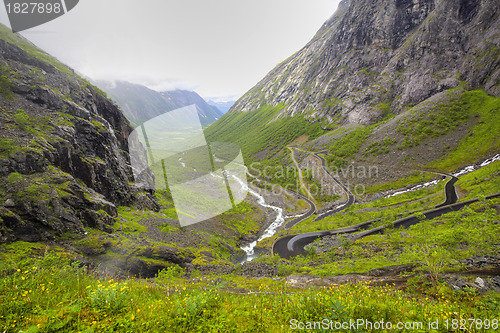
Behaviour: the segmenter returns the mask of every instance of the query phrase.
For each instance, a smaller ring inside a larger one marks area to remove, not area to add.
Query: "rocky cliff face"
[[[3,26],[0,42],[0,124],[0,242],[19,239],[31,241],[46,240],[65,233],[83,234],[85,226],[97,227],[106,230],[116,215],[116,206],[136,204],[155,209],[155,204],[150,195],[142,191],[140,186],[134,185],[128,152],[128,136],[132,129],[120,110],[99,91],[57,61],[20,38],[9,33]]]
[[[298,52],[278,66],[234,105],[231,111],[252,111],[262,105],[285,105],[279,116],[305,115],[310,120],[325,120],[329,122],[369,124],[379,120],[386,112],[400,113],[412,106],[416,105],[443,91],[461,86],[466,89],[481,89],[496,97],[500,96],[500,6],[497,0],[343,0],[336,12],[321,28],[311,42]]]

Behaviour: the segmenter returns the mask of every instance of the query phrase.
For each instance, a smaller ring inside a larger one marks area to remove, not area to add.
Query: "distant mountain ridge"
[[[193,91],[179,90],[160,92],[155,91],[144,86],[123,81],[110,82],[100,81],[97,84],[120,106],[123,112],[132,125],[137,126],[144,122],[167,112],[193,104],[197,106],[201,122],[203,126],[207,126],[213,123],[224,114],[214,106],[209,105],[203,98]]]
[[[227,101],[216,101],[209,99],[207,102],[208,104],[217,107],[222,113],[226,114],[235,103],[236,102],[235,100]]]

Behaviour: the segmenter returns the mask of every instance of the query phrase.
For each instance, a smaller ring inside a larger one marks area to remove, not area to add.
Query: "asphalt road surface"
[[[314,220],[318,221],[341,211],[354,204],[355,200],[354,195],[350,192],[351,191],[347,188],[339,181],[332,175],[326,166],[326,162],[324,158],[320,156],[319,157],[319,153],[315,153],[314,156],[320,159],[322,166],[325,171],[333,180],[335,182],[340,186],[347,195],[348,198],[346,202],[342,205],[319,216],[319,217]]]
[[[277,254],[284,258],[288,258],[299,255],[305,255],[305,246],[313,242],[318,238],[328,235],[343,234],[350,234],[358,232],[353,239],[359,239],[366,236],[382,233],[386,226],[382,226],[374,229],[362,231],[361,230],[369,228],[375,221],[370,221],[346,228],[324,231],[312,232],[296,235],[290,235],[280,238],[273,244],[272,253]],[[458,179],[452,175],[445,187],[445,194],[446,198],[445,202],[434,209],[424,212],[425,219],[433,219],[446,213],[459,210],[466,206],[478,201],[478,199],[471,200],[457,203],[458,197],[454,185]],[[392,224],[397,228],[402,227],[407,228],[422,221],[418,216],[413,215],[397,220]],[[486,198],[489,199],[500,197],[500,193]],[[323,165],[325,168],[324,159],[320,157]]]

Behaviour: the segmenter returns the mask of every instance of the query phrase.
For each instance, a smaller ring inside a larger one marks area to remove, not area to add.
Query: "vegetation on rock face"
[[[475,122],[474,125],[466,137],[460,141],[456,147],[446,156],[442,160],[434,162],[429,166],[441,170],[450,171],[469,163],[473,163],[479,160],[483,156],[500,150],[500,139],[498,135],[500,132],[500,123],[498,120],[500,112],[500,98],[496,98],[488,95],[483,91],[467,91],[462,94],[458,100],[450,104],[441,106],[445,114],[444,120],[440,120],[443,116],[438,114],[436,123],[441,124],[447,124],[447,131],[458,125],[461,120],[465,120],[469,117],[474,117]]]
[[[274,217],[249,200],[216,217],[193,226],[181,227],[168,188],[153,194],[133,186],[127,152],[127,136],[131,129],[118,109],[101,92],[54,59],[0,25],[1,66],[0,71],[0,257],[0,332],[279,332],[294,331],[298,322],[355,320],[416,323],[419,331],[429,331],[429,322],[440,321],[436,332],[457,331],[462,319],[479,319],[467,331],[480,332],[498,328],[500,281],[486,278],[481,283],[466,274],[487,273],[498,264],[500,198],[485,199],[499,190],[500,160],[460,177],[456,185],[461,199],[480,199],[465,208],[426,221],[423,213],[443,203],[444,175],[424,171],[451,172],[499,152],[499,86],[492,84],[498,69],[487,62],[497,58],[498,48],[482,54],[484,37],[468,48],[459,43],[458,58],[485,65],[458,75],[456,65],[446,58],[457,45],[448,45],[450,33],[435,33],[440,21],[451,31],[470,36],[495,20],[496,16],[466,24],[457,16],[464,1],[447,1],[432,20],[425,18],[434,9],[432,0],[416,3],[420,17],[411,16],[405,6],[389,6],[403,30],[372,19],[363,1],[342,2],[341,10],[326,24],[311,43],[270,74],[283,80],[264,80],[239,101],[230,113],[205,130],[208,142],[233,142],[241,147],[250,172],[262,180],[298,190],[298,172],[290,151],[302,169],[304,183],[321,188],[323,184],[313,170],[310,151],[322,152],[333,171],[359,163],[379,165],[390,172],[365,184],[364,193],[356,193],[356,204],[316,222],[314,216],[257,244],[266,247],[283,235],[337,229],[372,220],[372,227],[385,226],[383,233],[355,240],[345,235],[325,237],[306,247],[306,255],[284,259],[264,253],[252,263],[237,264],[245,253],[238,247],[253,241]],[[394,35],[372,48],[369,28],[364,34],[352,8]],[[303,202],[283,197],[272,196],[271,204],[286,206],[286,213],[308,209]],[[419,46],[425,38],[431,45],[421,52],[438,64],[421,76]],[[393,222],[410,214],[421,218],[420,223],[404,230],[393,228]],[[337,48],[326,54],[316,41],[336,40]],[[339,195],[317,196],[319,203],[334,204]],[[434,184],[404,193],[395,193],[433,179]],[[305,289],[295,289],[294,279],[312,279]],[[296,62],[308,55],[310,68],[303,70]],[[273,189],[269,183],[254,181],[264,190]],[[478,10],[494,10],[486,2]],[[469,59],[460,52],[472,48]],[[376,331],[364,326],[354,331]],[[299,88],[289,89],[298,82],[305,82]],[[339,178],[350,178],[342,172]],[[459,286],[452,279],[461,279]]]
[[[334,141],[329,147],[330,154],[326,158],[329,164],[335,168],[342,168],[346,163],[345,158],[349,157],[359,152],[361,147],[370,136],[371,128],[369,127],[359,127],[346,134],[337,140]]]
[[[265,151],[266,153],[265,157],[270,158],[282,150],[288,144],[305,133],[314,139],[324,133],[319,123],[312,124],[300,116],[292,118],[275,118],[284,105],[274,107],[265,105],[255,110],[247,112],[231,112],[222,117],[218,122],[211,126],[205,131],[207,138],[210,142],[233,142],[240,146],[244,156],[248,161],[256,158],[255,154]]]
[[[127,136],[132,129],[118,108],[105,98],[104,94],[56,60],[19,36],[12,33],[6,27],[0,26],[0,41],[2,65],[0,71],[0,101],[2,105],[0,116],[0,165],[0,188],[0,203],[9,202],[0,215],[7,218],[0,221],[1,241],[21,239],[44,240],[67,233],[82,234],[85,226],[97,227],[105,230],[113,222],[112,215],[116,214],[116,204],[138,204],[135,196],[140,190],[132,189],[129,184],[133,176],[127,152],[128,147]],[[149,194],[142,193],[141,205],[154,209],[155,204]],[[23,221],[24,225],[20,227],[16,221]]]
[[[497,9],[492,2],[476,1],[452,1],[437,5],[435,1],[414,2],[415,11],[407,9],[406,2],[399,2],[393,6],[373,5],[364,0],[341,3],[338,10],[322,27],[306,46],[278,65],[232,107],[233,112],[255,110],[262,104],[277,105],[286,105],[280,112],[280,116],[308,115],[311,119],[334,123],[373,124],[391,112],[397,115],[422,102],[432,102],[432,97],[459,86],[465,81],[467,89],[481,89],[493,96],[500,96],[498,82],[500,47],[498,37],[499,17]],[[460,17],[465,11],[470,15],[466,22]]]
[[[0,24],[0,39],[13,44],[19,47],[32,57],[42,62],[50,65],[54,67],[63,73],[71,75],[75,75],[73,71],[53,57],[35,46],[32,43],[16,34],[13,34],[11,30],[2,24]]]
[[[14,95],[13,94],[11,90],[12,86],[12,83],[9,77],[5,75],[1,75],[0,78],[0,95],[4,98],[8,100],[12,99]]]
[[[387,153],[390,151],[389,147],[395,144],[396,140],[389,137],[387,137],[381,142],[372,142],[367,148],[364,154],[369,156],[370,155],[377,155]]]

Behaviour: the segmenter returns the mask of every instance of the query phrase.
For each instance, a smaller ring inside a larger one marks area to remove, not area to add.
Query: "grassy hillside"
[[[497,222],[500,199],[484,200],[485,196],[495,194],[499,192],[500,160],[461,177],[457,184],[458,191],[463,194],[463,200],[474,199],[480,197],[481,201],[459,211],[448,213],[438,218],[423,222],[408,229],[396,229],[390,226],[398,219],[432,209],[444,201],[443,189],[446,181],[442,181],[433,186],[390,197],[383,197],[372,201],[351,206],[343,212],[318,221],[311,218],[294,227],[289,231],[284,231],[265,242],[269,243],[283,235],[336,229],[350,226],[369,221],[376,221],[372,227],[386,225],[390,227],[381,235],[370,236],[354,242],[343,236],[338,236],[339,246],[334,246],[324,241],[317,241],[311,250],[309,256],[292,260],[293,264],[283,264],[282,269],[288,273],[308,273],[324,276],[353,273],[362,273],[372,269],[395,265],[411,264],[426,265],[420,261],[424,258],[416,255],[420,250],[416,247],[426,244],[437,250],[435,261],[443,254],[441,271],[458,269],[462,267],[459,260],[475,256],[497,254],[498,238],[491,235],[500,235],[500,228]],[[271,260],[269,257],[257,260]]]
[[[437,116],[430,116],[427,122],[436,126],[440,126],[445,133],[454,129],[462,120],[472,118],[476,121],[473,126],[465,138],[460,141],[442,160],[435,161],[428,166],[430,167],[446,171],[452,171],[468,163],[473,163],[490,154],[500,151],[500,98],[496,98],[488,95],[483,91],[478,90],[476,91],[465,91],[455,102],[442,106],[442,113]],[[431,134],[435,136],[441,134],[433,130]],[[422,122],[417,126],[423,126]],[[416,126],[415,131],[420,130]]]
[[[316,150],[326,149],[331,152],[326,156],[330,166],[339,167],[346,165],[347,161],[367,161],[377,163],[386,163],[393,159],[393,164],[413,166],[417,158],[419,165],[443,171],[451,171],[500,150],[498,135],[500,131],[498,118],[500,113],[500,99],[488,95],[483,91],[452,91],[437,102],[425,103],[410,109],[397,117],[389,113],[384,120],[370,126],[362,126],[353,130],[350,126],[342,126],[327,130],[322,130],[328,126],[318,123],[311,124],[301,116],[274,118],[285,105],[276,107],[264,106],[251,112],[230,112],[205,131],[209,141],[224,141],[237,143],[248,160],[258,159],[270,159],[284,154],[283,148],[303,135],[307,136],[308,142],[321,142],[321,146],[315,146]],[[422,150],[432,146],[436,151],[429,155],[422,154]],[[337,136],[328,137],[335,133],[344,133]]]
[[[319,123],[312,124],[306,120],[301,116],[290,118],[285,117],[276,119],[275,118],[284,105],[275,107],[269,106],[263,106],[256,110],[248,112],[232,112],[225,115],[219,120],[205,131],[208,141],[213,142],[233,142],[240,146],[245,158],[251,160],[256,158],[254,155],[260,152],[265,152],[265,156],[269,158],[283,149],[286,145],[290,143],[300,136],[306,134],[312,139],[316,138],[325,133]]]
[[[396,287],[380,278],[372,278],[373,282],[333,284],[324,289],[313,288],[294,289],[282,279],[244,277],[241,273],[227,274],[202,273],[196,270],[188,274],[176,264],[159,272],[155,279],[125,279],[82,265],[75,254],[60,246],[37,243],[18,242],[0,247],[0,330],[7,332],[225,332],[293,332],[297,322],[359,320],[429,324],[439,319],[441,327],[435,332],[449,332],[443,322],[471,318],[482,318],[481,326],[470,327],[469,332],[487,332],[496,330],[496,319],[500,310],[499,292],[478,293],[475,289],[453,290],[443,277],[444,273],[462,270],[465,266],[461,259],[479,255],[495,254],[500,230],[497,222],[500,199],[479,202],[461,211],[446,214],[437,219],[423,222],[407,230],[388,229],[383,235],[371,236],[352,243],[348,238],[340,238],[341,246],[328,248],[326,242],[317,242],[314,246],[323,250],[289,260],[267,257],[257,259],[262,264],[268,263],[277,266],[280,277],[296,274],[315,274],[321,276],[365,272],[372,269],[405,264],[414,265],[414,272],[410,270],[397,277],[406,282]],[[316,224],[309,220],[293,228],[295,232],[342,227],[373,219],[382,219],[381,223],[390,223],[397,214],[426,209],[442,201],[443,181],[433,187],[352,207],[344,213],[330,217]],[[499,161],[460,178],[458,185],[469,197],[494,193],[500,170]],[[138,222],[147,212],[135,212],[123,207],[120,211],[122,232],[133,239],[146,231]],[[127,243],[126,238],[116,238],[111,246]],[[248,214],[248,209],[237,212],[228,212],[229,216],[239,213]],[[435,282],[428,277],[436,273],[438,278]],[[361,329],[353,331],[374,332],[378,330]],[[413,326],[408,332],[419,331]],[[169,214],[167,207],[162,214]],[[474,278],[466,278],[471,284]],[[164,232],[174,232],[175,228]]]
[[[453,325],[464,319],[479,319],[466,331],[479,332],[497,330],[499,325],[500,297],[492,280],[489,290],[474,287],[478,275],[487,279],[498,273],[498,253],[500,198],[485,200],[500,190],[500,160],[460,177],[456,185],[461,200],[479,198],[477,203],[428,221],[422,214],[443,202],[446,179],[435,171],[450,172],[500,152],[500,100],[480,90],[466,92],[461,88],[442,93],[441,97],[392,114],[389,103],[383,103],[384,118],[369,126],[311,123],[302,116],[277,117],[286,105],[263,105],[250,112],[231,112],[204,130],[209,142],[231,142],[240,146],[251,172],[259,173],[270,182],[283,186],[297,183],[297,168],[291,158],[292,150],[304,175],[304,183],[318,187],[323,185],[312,170],[320,164],[309,152],[322,152],[331,170],[368,165],[380,167],[380,172],[371,179],[341,173],[340,182],[358,177],[365,192],[356,195],[356,203],[341,212],[317,221],[314,216],[259,243],[266,251],[252,263],[235,264],[243,255],[240,244],[251,242],[275,215],[275,211],[263,209],[251,200],[207,221],[187,227],[180,227],[170,193],[162,190],[155,193],[159,211],[126,203],[117,206],[113,217],[98,206],[94,213],[106,216],[106,225],[85,226],[80,233],[53,233],[49,241],[0,243],[0,332],[291,332],[297,322],[363,320],[423,324],[400,331],[438,332],[461,331]],[[66,198],[77,189],[69,188],[62,173],[49,167],[51,186],[38,173],[28,176],[13,171],[0,180],[0,234],[14,223],[22,228],[30,220],[12,219],[9,200],[23,204],[37,202],[52,208],[54,198]],[[306,255],[283,259],[267,254],[272,242],[283,235],[341,228],[373,220],[373,227],[387,226],[383,233],[354,241],[346,236],[326,237],[306,247]],[[21,131],[42,140],[52,117],[38,114],[36,120],[20,109],[9,113],[7,130]],[[34,57],[66,73],[72,70],[0,26],[0,37],[14,42]],[[9,68],[0,67],[0,99],[10,102],[16,97],[12,90]],[[23,149],[8,137],[0,140],[0,160]],[[408,215],[417,215],[422,221],[408,229],[395,229],[393,222]],[[286,206],[288,215],[298,209],[280,195],[265,197],[269,204]],[[296,289],[290,275],[315,275],[315,283]],[[437,180],[431,186],[393,196],[387,194],[429,180]],[[314,198],[321,203],[334,204],[341,196],[333,195]],[[491,258],[484,266],[469,264],[472,257]],[[459,276],[467,286],[456,288],[451,281]],[[107,173],[107,163],[96,157],[91,164],[102,165]],[[380,332],[367,327],[349,330],[353,332]],[[88,122],[89,128],[105,129],[100,122]],[[82,192],[83,200],[94,203],[91,193]],[[62,115],[58,126],[72,125]],[[430,322],[440,321],[439,329],[429,329]],[[41,69],[35,76],[43,84]],[[306,210],[305,201],[295,205]],[[346,274],[364,274],[359,276],[338,277]],[[349,101],[336,101],[332,105]]]
[[[427,331],[429,322],[439,320],[441,327],[434,332],[449,332],[443,322],[448,319],[448,325],[462,318],[483,318],[479,329],[474,326],[467,331],[474,332],[495,331],[497,327],[498,305],[500,299],[498,293],[478,295],[473,292],[453,292],[445,286],[440,286],[439,296],[422,294],[418,291],[426,287],[417,279],[410,284],[412,292],[404,291],[387,284],[383,280],[376,283],[358,283],[334,285],[324,289],[297,290],[286,286],[284,282],[271,279],[250,279],[232,275],[202,276],[191,276],[189,280],[180,278],[182,272],[175,268],[164,270],[153,280],[120,280],[110,276],[100,276],[70,260],[61,249],[38,244],[19,243],[7,248],[7,261],[2,260],[0,268],[3,273],[0,280],[0,329],[5,332],[215,332],[294,332],[298,322],[330,321],[337,322],[362,320],[376,322],[408,323],[408,327],[407,332]],[[361,326],[350,332],[374,332],[379,331]]]
[[[32,43],[16,34],[13,34],[9,28],[2,24],[0,24],[0,38],[19,47],[25,51],[31,56],[39,60],[52,65],[61,71],[71,75],[74,75],[73,71],[64,65],[52,56],[33,45]]]

